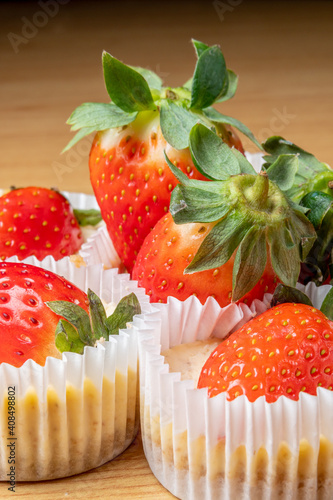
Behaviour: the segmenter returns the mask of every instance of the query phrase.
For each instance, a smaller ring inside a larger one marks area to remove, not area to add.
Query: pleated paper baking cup
[[[245,396],[240,396],[230,403],[224,393],[208,399],[207,389],[197,389],[194,380],[181,380],[181,372],[172,372],[161,353],[177,345],[207,339],[211,336],[224,338],[253,314],[264,311],[268,303],[267,298],[262,304],[258,301],[249,308],[233,305],[220,309],[212,298],[204,307],[194,297],[183,303],[173,299],[167,304],[154,305],[159,312],[154,315],[146,315],[138,332],[139,345],[141,422],[144,450],[151,469],[159,481],[178,498],[193,500],[310,500],[320,499],[331,500],[333,496],[333,393],[326,389],[318,388],[317,396],[301,393],[299,401],[293,401],[283,396],[274,403],[267,403],[263,396],[251,404]],[[304,289],[318,308],[330,286],[318,288],[311,285]]]
[[[48,357],[44,367],[29,359],[20,369],[4,363],[0,365],[0,481],[32,481],[58,478],[80,473],[98,466],[112,459],[126,449],[136,436],[139,423],[138,398],[138,354],[136,329],[130,326],[96,347],[86,347],[83,355],[63,352],[62,359]],[[127,275],[118,275],[116,270],[104,270],[102,264],[93,266],[76,268],[67,258],[57,262],[50,258],[42,267],[63,276],[86,291],[88,287],[98,294],[108,303],[117,303],[123,296],[133,292],[138,296],[143,312],[149,308],[148,298]]]

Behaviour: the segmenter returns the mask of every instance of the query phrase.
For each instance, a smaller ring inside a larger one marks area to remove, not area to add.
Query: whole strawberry
[[[15,255],[21,260],[33,255],[39,260],[43,260],[46,256],[51,255],[57,260],[77,252],[83,243],[81,230],[68,201],[63,195],[56,191],[45,188],[35,187],[28,187],[19,189],[14,189],[0,197],[0,259],[4,260]]]
[[[85,346],[94,346],[100,339],[109,340],[109,336],[118,334],[120,328],[126,328],[127,323],[133,320],[134,314],[140,314],[141,310],[138,299],[133,293],[122,298],[111,316],[107,317],[101,301],[95,293],[88,289],[88,295],[65,279],[51,272],[38,267],[21,263],[0,262],[0,334],[1,338],[0,355],[0,363],[7,363],[17,367],[21,366],[26,360],[31,359],[43,366],[47,356],[60,357],[62,352],[69,351],[83,354]]]
[[[87,295],[67,280],[49,271],[33,266],[20,263],[2,262],[0,266],[0,334],[1,338],[0,351],[0,361],[19,367],[28,359],[32,359],[43,365],[47,356],[61,357],[55,343],[55,334],[57,325],[61,316],[54,313],[44,302],[51,300],[64,300],[80,306],[88,312],[88,305]]]
[[[208,124],[230,147],[234,146],[243,152],[242,144],[230,125],[237,127],[260,147],[249,130],[237,120],[221,114],[210,106],[216,102],[221,102],[233,97],[237,86],[237,77],[232,71],[227,70],[223,56],[218,46],[209,47],[199,41],[193,41],[198,58],[193,78],[182,87],[172,88],[163,88],[161,79],[152,71],[125,65],[107,53],[103,52],[103,68],[106,87],[112,102],[108,104],[96,103],[86,103],[77,108],[68,120],[74,130],[80,130],[66,149],[91,132],[98,131],[93,143],[89,160],[91,182],[110,236],[119,255],[130,273],[138,252],[145,237],[164,213],[168,211],[171,193],[178,181],[167,167],[163,153],[166,149],[172,162],[190,178],[204,179],[194,166],[188,149],[190,129],[199,121]]]
[[[149,294],[152,302],[166,302],[169,295],[184,300],[194,293],[203,304],[209,296],[214,296],[222,308],[232,301],[251,301],[256,298],[262,299],[265,292],[273,292],[278,281],[294,286],[299,275],[300,263],[311,249],[315,236],[315,231],[300,207],[288,200],[281,189],[287,185],[290,172],[290,157],[286,161],[286,178],[281,177],[275,182],[264,172],[258,175],[248,161],[236,150],[231,150],[211,131],[199,123],[190,132],[190,148],[193,160],[198,169],[204,173],[212,182],[191,180],[184,175],[167,159],[169,166],[180,182],[172,193],[170,212],[161,219],[144,241],[133,270],[133,277]]]
[[[212,397],[222,392],[226,392],[228,401],[245,394],[251,403],[263,395],[270,404],[283,395],[298,401],[300,391],[315,395],[319,386],[333,391],[333,322],[313,306],[297,303],[283,303],[272,308],[244,325],[213,351],[203,367],[198,382],[198,388],[208,387],[208,395]]]

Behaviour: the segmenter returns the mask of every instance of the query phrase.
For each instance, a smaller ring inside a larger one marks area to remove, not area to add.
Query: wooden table
[[[176,86],[186,81],[193,72],[195,57],[190,41],[191,36],[209,44],[220,43],[229,67],[240,75],[239,89],[235,99],[219,107],[225,113],[238,118],[248,125],[260,140],[274,134],[282,135],[312,152],[320,159],[333,165],[332,133],[333,129],[333,3],[326,1],[277,1],[263,2],[244,0],[203,1],[117,2],[54,1],[52,14],[41,14],[40,2],[4,2],[0,3],[1,35],[0,55],[2,63],[0,84],[1,122],[0,186],[19,185],[56,186],[61,189],[91,193],[87,163],[90,141],[85,141],[66,154],[59,154],[72,135],[65,121],[75,107],[85,101],[107,102],[108,97],[104,87],[101,68],[101,51],[105,49],[126,63],[148,67],[160,74],[168,85]],[[15,498],[23,498],[29,495],[39,499],[62,498],[144,498],[165,499],[173,497],[154,478],[144,457],[139,437],[122,456],[98,469],[73,478],[35,484],[18,484]],[[0,484],[0,498],[9,498],[6,485]],[[252,145],[245,139],[246,148],[254,152]]]

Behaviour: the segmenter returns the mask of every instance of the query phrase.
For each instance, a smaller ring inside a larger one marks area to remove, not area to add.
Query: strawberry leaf
[[[286,303],[298,303],[314,306],[308,296],[299,290],[293,287],[281,284],[278,284],[274,292],[271,302],[271,308],[279,304]]]
[[[271,262],[274,270],[280,279],[286,284],[291,286],[295,286],[300,272],[300,260],[299,251],[296,245],[287,247],[282,244],[285,236],[285,232],[281,227],[269,228],[268,234],[268,238],[270,249]]]
[[[253,166],[251,164],[242,153],[235,148],[231,148],[231,151],[236,158],[238,162],[240,168],[240,172],[244,174],[257,175],[257,173]]]
[[[228,116],[220,113],[213,108],[208,108],[203,110],[204,115],[212,121],[212,122],[228,124],[236,128],[247,137],[260,149],[262,149],[262,147],[248,127],[238,120]]]
[[[286,191],[293,186],[299,163],[297,155],[281,154],[270,166],[267,170],[267,174],[270,180],[276,183],[282,191]]]
[[[221,95],[215,102],[218,103],[226,101],[232,98],[235,94],[237,89],[238,83],[238,76],[231,70],[227,69],[228,77],[228,85],[226,88],[226,92]]]
[[[161,101],[160,118],[161,129],[164,137],[169,144],[176,149],[180,150],[189,146],[189,135],[192,128],[198,121],[199,117],[189,111],[180,105],[176,104],[167,98],[166,100]]]
[[[233,272],[233,285],[232,300],[236,301],[240,299],[255,286],[263,274],[265,269],[267,259],[266,242],[265,232],[257,226],[252,226],[248,231],[239,246],[235,258]]]
[[[298,210],[297,205],[293,205],[293,210],[289,219],[288,220],[288,227],[290,227],[295,242],[298,242],[299,245],[300,257],[303,262],[310,251],[315,241],[316,237],[315,230],[313,226],[307,218],[302,211]]]
[[[101,301],[97,295],[93,291],[89,289],[88,292],[89,308],[89,312],[90,316],[93,335],[96,340],[103,338],[107,341],[109,337],[108,334],[108,330],[105,325],[106,321],[106,314],[105,309]]]
[[[192,261],[185,269],[185,274],[206,270],[221,266],[227,262],[244,237],[248,230],[248,221],[245,220],[244,215],[236,210],[231,210],[227,216],[216,224],[203,241]]]
[[[88,135],[89,135],[95,131],[95,127],[85,127],[81,129],[80,129],[74,137],[73,137],[62,151],[62,154],[69,150],[70,149],[77,143],[82,139]]]
[[[134,121],[137,115],[137,112],[127,113],[112,103],[84,103],[75,109],[67,121],[68,125],[72,125],[71,130],[73,131],[80,130],[62,151],[64,152],[68,150],[84,137],[95,131],[124,126]]]
[[[141,313],[141,309],[140,304],[135,294],[131,293],[120,300],[113,314],[106,319],[105,324],[108,330],[108,335],[116,335],[119,333],[119,329],[126,328],[128,322],[132,322],[134,315]]]
[[[95,209],[73,209],[73,213],[79,224],[79,225],[83,227],[88,225],[95,226],[102,220],[101,212],[99,210]]]
[[[140,74],[141,74],[148,84],[150,88],[154,89],[161,90],[163,84],[162,80],[156,73],[151,70],[139,67],[131,66],[131,68]]]
[[[317,235],[316,241],[307,255],[305,261],[302,265],[300,279],[301,283],[306,283],[310,281],[315,281],[318,285],[322,284],[331,273],[330,268],[333,262],[333,257],[332,253],[333,245],[333,201],[330,195],[320,192],[310,192],[301,200],[301,204],[309,208],[310,210],[307,216],[310,221],[316,229]]]
[[[272,136],[265,141],[262,145],[265,151],[271,155],[269,156],[265,156],[266,164],[270,165],[275,162],[278,157],[283,154],[293,155],[297,154],[303,163],[303,167],[307,176],[314,172],[318,172],[328,169],[323,163],[319,161],[311,154],[289,141],[279,136]]]
[[[112,103],[84,103],[75,109],[67,121],[68,124],[72,126],[71,130],[75,131],[85,127],[93,127],[96,131],[123,126],[133,122],[137,115],[137,112],[133,112],[127,113]]]
[[[226,94],[228,83],[228,76],[225,61],[222,52],[218,46],[212,46],[201,52],[197,62],[193,78],[191,96],[191,109],[203,109],[213,104],[219,96]]]
[[[228,145],[223,142],[221,138],[205,126],[201,124],[197,124],[192,129],[190,133],[189,142],[192,159],[197,169],[208,178],[212,180],[226,180],[232,175],[236,175],[240,173],[240,167],[236,157],[232,153]]]
[[[130,113],[148,110],[155,110],[156,106],[147,82],[141,74],[121,62],[104,51],[102,58],[104,76],[106,88],[110,97],[115,104],[124,111]]]
[[[55,344],[57,348],[61,352],[74,352],[79,354],[83,354],[86,343],[81,340],[77,330],[71,324],[64,320],[60,320],[56,328],[55,337]]]
[[[94,345],[94,341],[92,332],[90,322],[89,316],[86,311],[76,304],[71,302],[61,301],[50,301],[45,303],[52,311],[66,319],[77,331],[80,339],[85,345],[92,346]]]
[[[331,288],[325,298],[320,309],[322,313],[326,315],[332,322],[333,320],[333,288]]]
[[[178,224],[182,224],[192,222],[213,222],[225,216],[229,212],[230,208],[228,205],[224,205],[221,190],[217,192],[212,191],[202,190],[196,187],[188,187],[178,184],[172,192],[170,204],[170,212],[174,220]]]
[[[192,43],[195,49],[195,51],[198,59],[200,57],[203,52],[209,48],[210,47],[206,44],[197,40],[193,39],[192,38]]]
[[[325,217],[330,210],[332,221],[333,219],[333,214],[332,210],[333,206],[333,198],[325,193],[315,191],[308,194],[304,196],[300,202],[300,205],[305,207],[309,209],[307,216],[317,231],[320,228]]]
[[[279,155],[293,154],[298,156],[299,162],[293,185],[286,191],[286,195],[295,202],[299,202],[306,194],[312,191],[321,191],[326,193],[333,197],[333,191],[331,187],[333,179],[333,172],[326,164],[319,161],[311,154],[301,148],[279,136],[273,136],[266,141],[263,145],[264,149],[269,155],[264,156],[265,163],[264,168],[268,169],[277,159]]]

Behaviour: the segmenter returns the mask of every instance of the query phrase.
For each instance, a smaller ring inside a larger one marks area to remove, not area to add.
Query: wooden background
[[[1,37],[0,42],[1,77],[0,82],[0,187],[33,185],[56,186],[61,189],[91,193],[87,163],[90,141],[86,139],[65,155],[59,154],[71,137],[66,120],[74,108],[84,101],[107,102],[108,98],[102,78],[101,55],[103,48],[126,63],[147,67],[158,72],[168,85],[179,86],[190,77],[194,69],[195,57],[190,41],[192,37],[210,44],[220,44],[230,68],[240,75],[238,93],[233,100],[220,106],[219,110],[244,121],[261,141],[274,134],[282,135],[315,154],[321,160],[333,165],[333,3],[329,1],[252,1],[248,0],[192,1],[100,1],[50,0],[54,10],[49,14],[40,14],[47,0],[25,2],[0,2]],[[15,498],[32,497],[38,499],[65,498],[106,498],[167,499],[172,497],[154,478],[144,458],[141,443],[138,439],[121,457],[98,469],[74,478],[42,483],[17,485]],[[0,498],[9,498],[7,487],[3,482],[0,486]],[[245,141],[247,148],[254,152],[252,145]]]

